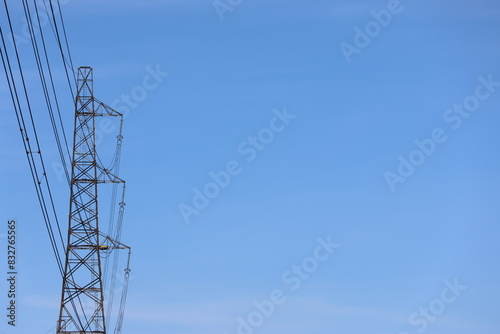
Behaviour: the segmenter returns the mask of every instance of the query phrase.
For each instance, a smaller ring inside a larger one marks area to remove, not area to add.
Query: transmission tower
[[[112,249],[130,249],[99,231],[98,185],[104,183],[123,183],[125,182],[100,165],[96,147],[96,117],[107,116],[124,117],[119,113],[93,97],[93,70],[89,67],[79,67],[78,72],[72,171],[68,235],[60,311],[57,326],[57,334],[105,334],[107,325],[104,313],[104,302],[103,279],[101,264],[102,252],[108,252]]]

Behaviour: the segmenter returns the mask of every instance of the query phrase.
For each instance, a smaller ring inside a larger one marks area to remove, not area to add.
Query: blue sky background
[[[163,1],[71,0],[62,5],[75,66],[93,66],[96,97],[126,112],[122,97],[137,92],[150,68],[170,73],[126,114],[121,175],[127,182],[127,207],[122,240],[133,248],[132,273],[123,333],[222,334],[238,333],[238,317],[245,319],[255,311],[254,301],[269,299],[273,290],[281,290],[286,298],[252,333],[325,334],[499,333],[500,271],[498,265],[500,162],[498,157],[500,86],[456,129],[443,118],[447,109],[474,94],[481,76],[500,83],[500,4],[496,1],[400,1],[400,11],[348,64],[339,45],[343,42],[354,45],[355,30],[374,20],[370,12],[388,8],[388,1],[324,1],[244,0],[220,19],[210,0]],[[19,225],[19,326],[12,328],[0,317],[0,333],[48,333],[57,321],[61,282],[40,214],[26,160],[2,74],[0,89],[0,186],[0,233],[5,233],[7,219],[16,218]],[[186,225],[178,205],[192,205],[194,187],[201,189],[212,180],[208,173],[221,171],[231,161],[238,161],[242,171]],[[407,159],[418,148],[413,141],[428,139],[435,128],[441,128],[447,138],[405,181],[391,190],[383,173],[396,173],[402,156]],[[341,246],[293,291],[282,276],[314,254],[319,239],[329,237]],[[270,125],[275,109],[297,115],[250,163],[237,147]],[[408,322],[413,313],[431,305],[454,279],[467,288],[424,328]],[[65,225],[68,204],[67,185],[59,180],[56,169],[49,176],[57,193],[59,213]],[[44,109],[38,113],[48,161],[57,161]],[[74,109],[66,96],[65,123],[71,133]],[[23,26],[20,8],[14,14],[20,35]],[[65,84],[60,63],[58,84]],[[6,294],[0,291],[0,301],[6,305]],[[104,140],[115,141],[111,133]]]

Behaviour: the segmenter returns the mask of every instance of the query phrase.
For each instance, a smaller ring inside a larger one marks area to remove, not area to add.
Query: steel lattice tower
[[[57,334],[106,334],[106,323],[104,315],[104,298],[101,262],[101,251],[117,247],[103,245],[109,238],[99,231],[98,183],[122,183],[124,182],[99,165],[96,148],[96,136],[95,132],[96,116],[117,116],[122,117],[122,115],[93,97],[93,70],[89,67],[79,67],[78,73],[72,170],[68,238],[66,250],[66,259],[63,279],[61,305],[57,329]]]

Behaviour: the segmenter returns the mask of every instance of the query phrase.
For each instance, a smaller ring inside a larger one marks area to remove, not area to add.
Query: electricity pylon
[[[125,182],[100,165],[96,148],[96,117],[105,116],[111,116],[124,117],[119,113],[93,97],[93,70],[89,67],[79,67],[78,72],[76,106],[70,202],[68,234],[60,311],[57,327],[57,334],[106,334],[106,320],[104,314],[104,302],[103,279],[101,264],[101,252],[108,251],[112,248],[129,248],[111,239],[102,233],[99,228],[98,184],[105,183],[123,183]]]

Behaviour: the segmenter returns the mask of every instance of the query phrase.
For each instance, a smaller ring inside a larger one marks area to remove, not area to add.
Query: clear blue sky
[[[123,333],[202,334],[415,334],[499,334],[500,270],[498,265],[500,221],[500,130],[500,4],[493,0],[348,1],[222,0],[216,9],[212,0],[106,0],[69,0],[62,5],[75,66],[93,66],[96,97],[126,113],[121,176],[128,182],[123,241],[133,247],[132,274]],[[0,81],[0,233],[5,233],[7,220],[15,217],[19,225],[19,311],[17,328],[9,327],[1,310],[0,333],[47,333],[57,322],[61,280],[49,246],[2,73]],[[66,225],[68,202],[66,185],[52,168],[49,176],[57,191],[60,216]],[[50,130],[42,117],[40,127],[47,144],[44,149],[49,160],[55,159]],[[68,132],[72,131],[73,108],[70,101],[64,111]],[[14,29],[23,35],[20,8],[13,15],[18,22]],[[0,310],[7,304],[6,291],[0,291]],[[2,265],[4,269],[5,246],[2,238]],[[64,84],[61,65],[58,80]]]

